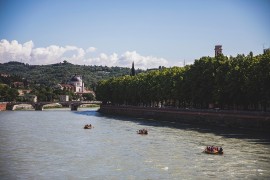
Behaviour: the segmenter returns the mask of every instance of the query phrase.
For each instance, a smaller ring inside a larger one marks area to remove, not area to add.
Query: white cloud
[[[86,52],[88,53],[91,52],[89,53],[94,52],[98,49],[94,47],[90,47],[88,48],[87,48]]]
[[[0,41],[0,62],[17,61],[22,61],[27,62],[30,60],[30,56],[33,48],[34,47],[34,43],[31,41],[29,41],[23,44],[19,44],[18,41],[14,40],[10,42],[4,39]]]
[[[124,65],[125,66],[130,66],[130,63],[131,65],[133,61],[135,63],[136,67],[141,68],[143,69],[156,67],[161,66],[168,66],[168,62],[167,60],[163,58],[159,58],[151,56],[143,56],[139,54],[135,51],[129,52],[131,51],[128,51],[121,55],[121,56],[119,59],[119,63]]]
[[[10,42],[6,40],[0,40],[0,63],[3,63],[11,61],[22,61],[25,63],[42,65],[40,64],[50,64],[62,62],[64,59],[71,63],[75,64],[96,65],[113,66],[130,67],[133,61],[135,64],[135,68],[139,68],[144,69],[156,67],[161,66],[168,66],[168,62],[167,59],[150,56],[143,56],[135,51],[127,51],[119,55],[116,53],[108,54],[104,53],[94,56],[90,52],[94,52],[98,49],[94,47],[90,47],[85,50],[81,48],[74,46],[65,46],[63,47],[55,45],[51,45],[47,47],[42,47],[34,48],[34,44],[31,40],[23,44],[19,44],[16,40]]]
[[[57,62],[59,62],[59,60],[66,51],[66,48],[53,45],[50,46],[45,48],[37,48],[33,49],[31,55],[31,59],[30,63],[37,64],[51,64]]]

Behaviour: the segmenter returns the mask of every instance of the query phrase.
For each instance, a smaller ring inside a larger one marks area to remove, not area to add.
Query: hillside
[[[65,83],[75,74],[82,75],[85,86],[94,89],[98,81],[102,79],[107,79],[111,77],[115,77],[130,74],[130,68],[116,67],[99,66],[95,66],[75,65],[65,61],[62,63],[47,65],[31,65],[18,62],[11,62],[0,64],[0,74],[7,74],[25,79],[32,84],[43,84],[47,86],[51,86],[60,83]]]

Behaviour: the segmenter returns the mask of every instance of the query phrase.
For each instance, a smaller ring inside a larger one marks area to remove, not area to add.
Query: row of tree
[[[110,103],[118,105],[153,106],[167,106],[197,108],[207,108],[210,106],[218,107],[224,109],[260,110],[266,111],[270,104],[270,52],[255,56],[254,57],[252,52],[248,55],[238,55],[235,57],[228,57],[221,55],[214,57],[203,57],[198,60],[195,60],[194,64],[183,67],[164,68],[164,69],[139,74],[135,76],[125,76],[99,81],[96,93],[97,99],[103,101],[103,103]]]

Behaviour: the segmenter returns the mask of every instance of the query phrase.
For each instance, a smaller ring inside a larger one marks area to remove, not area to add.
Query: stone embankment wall
[[[7,103],[0,103],[0,111],[5,111],[6,109]]]
[[[257,130],[268,130],[269,132],[270,126],[270,113],[256,112],[244,112],[208,110],[183,109],[163,108],[138,107],[130,106],[119,106],[101,105],[99,112],[106,114],[115,115],[134,117],[146,118],[150,118],[159,120],[159,119],[168,121],[188,123],[207,124],[217,126],[222,126],[236,128],[245,128]]]

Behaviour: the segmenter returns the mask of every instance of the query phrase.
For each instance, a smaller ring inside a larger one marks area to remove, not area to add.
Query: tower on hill
[[[218,55],[222,54],[222,45],[216,45],[215,48],[215,56],[219,56]]]

